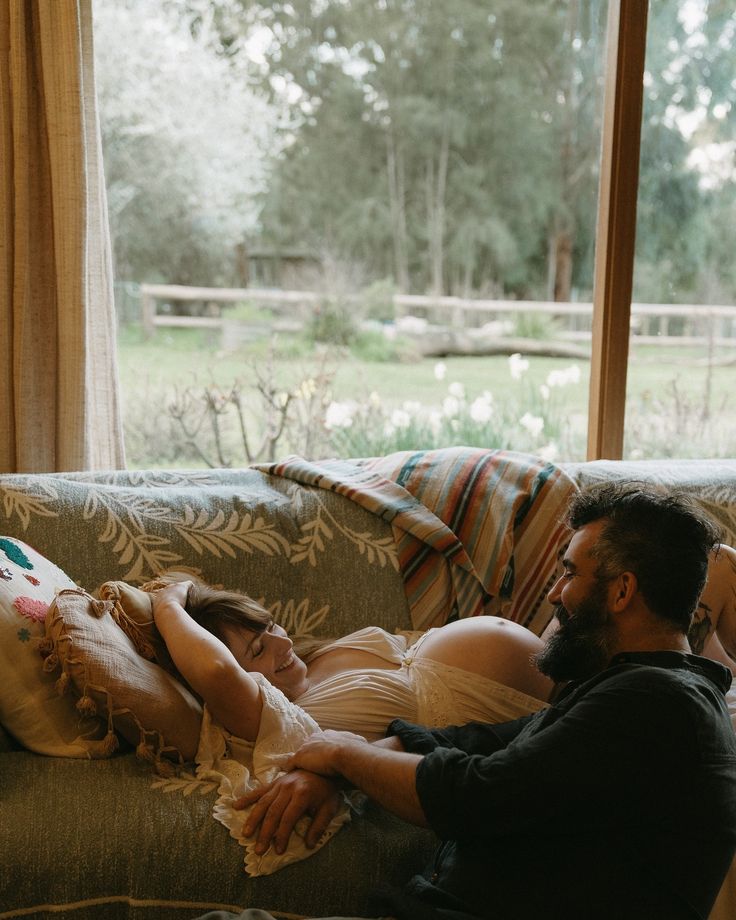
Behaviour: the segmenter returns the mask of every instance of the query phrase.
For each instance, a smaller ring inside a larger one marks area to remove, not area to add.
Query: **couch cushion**
[[[38,646],[44,635],[44,620],[57,590],[74,587],[74,583],[63,571],[21,540],[2,537],[0,541],[0,697],[0,722],[24,746],[39,753],[58,756],[86,757],[86,742],[103,736],[97,720],[81,719],[71,700],[58,695],[55,676],[44,672]]]
[[[663,459],[659,460],[625,461],[597,461],[563,464],[565,469],[581,488],[606,480],[637,480],[658,483],[668,488],[681,490],[692,496],[722,528],[725,542],[736,546],[736,459],[690,460]]]
[[[88,762],[58,758],[38,758],[24,751],[2,755],[2,820],[0,824],[0,919],[20,916],[36,920],[184,920],[201,916],[208,908],[225,907],[235,910],[257,906],[287,917],[365,916],[368,893],[380,883],[401,884],[424,866],[437,841],[430,831],[411,827],[369,802],[364,815],[347,826],[309,860],[293,864],[272,875],[250,878],[243,872],[242,849],[211,816],[215,793],[204,785],[188,787],[186,778],[163,787],[147,766],[130,754]]]

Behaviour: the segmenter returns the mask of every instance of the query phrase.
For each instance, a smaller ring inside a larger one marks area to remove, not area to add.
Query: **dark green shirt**
[[[376,908],[399,918],[526,920],[668,920],[707,918],[736,848],[736,740],[723,699],[731,678],[726,668],[705,658],[675,652],[618,654],[608,668],[589,681],[569,685],[552,707],[520,720],[495,726],[478,724],[431,731],[397,719],[389,728],[410,752],[424,753],[416,774],[418,796],[431,827],[444,841],[432,866],[400,892],[384,893]]]

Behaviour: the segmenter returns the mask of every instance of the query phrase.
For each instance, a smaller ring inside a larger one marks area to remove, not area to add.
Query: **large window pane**
[[[119,311],[127,445],[131,465],[238,464],[294,450],[312,456],[373,454],[394,449],[464,443],[537,450],[554,459],[582,458],[585,450],[593,258],[600,136],[605,2],[518,0],[295,0],[287,4],[200,0],[96,0],[96,45]]]
[[[733,109],[736,98],[736,65],[734,55],[736,19],[732,3],[684,0],[676,3],[652,4],[648,32],[631,344],[627,389],[625,457],[701,456],[733,456],[736,452],[736,410],[732,401],[736,352],[736,266],[733,256],[733,236],[736,229],[736,122]]]

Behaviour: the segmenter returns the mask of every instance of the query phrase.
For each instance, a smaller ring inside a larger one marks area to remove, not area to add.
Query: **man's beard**
[[[607,584],[600,579],[591,590],[587,598],[578,605],[571,614],[561,605],[556,608],[556,616],[560,625],[556,632],[549,638],[544,647],[535,657],[534,661],[539,670],[556,682],[588,679],[606,667],[611,657],[611,641],[612,627],[606,604]]]

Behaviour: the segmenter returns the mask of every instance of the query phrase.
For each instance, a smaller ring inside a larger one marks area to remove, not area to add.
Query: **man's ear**
[[[613,612],[620,612],[626,609],[631,603],[638,590],[638,581],[634,573],[628,571],[624,571],[613,580],[609,586],[609,603]]]

